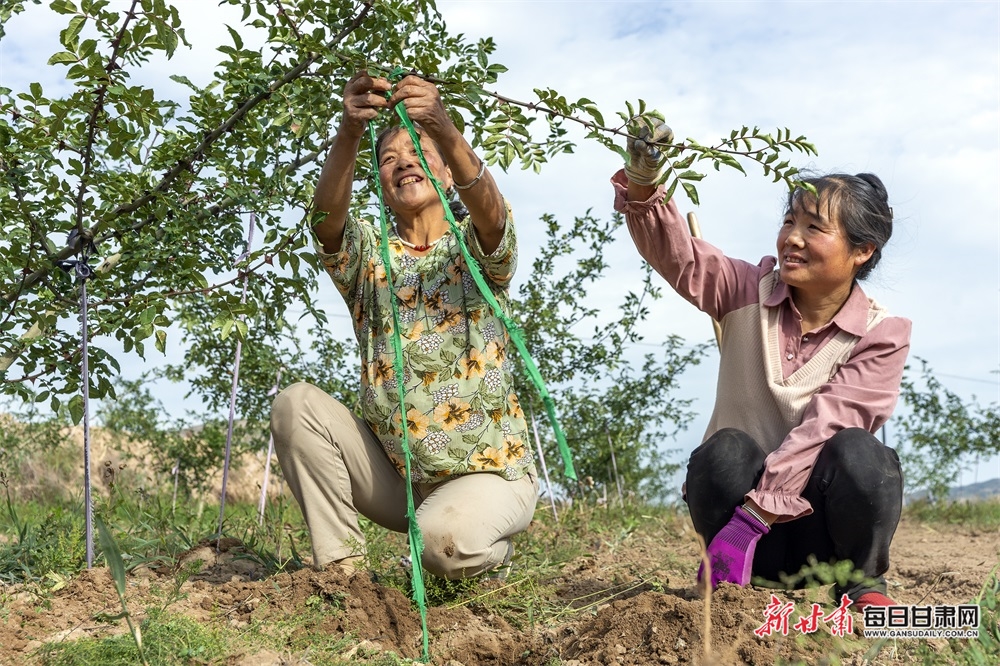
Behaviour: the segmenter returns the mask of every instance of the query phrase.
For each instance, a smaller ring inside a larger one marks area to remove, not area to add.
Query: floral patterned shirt
[[[502,322],[480,294],[462,256],[457,240],[450,231],[425,257],[410,256],[392,229],[389,236],[391,291],[380,249],[380,232],[375,223],[348,218],[340,253],[318,253],[351,312],[361,357],[361,401],[363,414],[401,475],[405,469],[401,444],[402,428],[394,366],[391,300],[395,293],[399,313],[403,353],[405,404],[412,458],[411,479],[418,483],[434,483],[472,472],[491,472],[513,481],[534,470],[525,419],[512,385],[513,362],[507,350],[514,351]],[[509,204],[505,203],[507,216],[502,242],[492,254],[486,256],[468,219],[458,224],[472,256],[480,263],[484,279],[505,312],[509,312],[509,285],[517,264],[516,234]]]

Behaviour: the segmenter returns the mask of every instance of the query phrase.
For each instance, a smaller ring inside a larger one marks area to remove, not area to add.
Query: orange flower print
[[[424,330],[424,321],[416,321],[409,330],[405,330],[400,333],[402,337],[410,341],[414,341],[420,338]]]
[[[471,347],[468,356],[460,360],[460,365],[462,369],[462,377],[467,380],[480,377],[484,374],[485,359],[478,349]]]
[[[446,272],[450,284],[460,284],[462,281],[462,276],[465,271],[464,261],[460,260],[451,264],[447,267]]]
[[[443,314],[439,315],[440,320],[435,327],[435,331],[442,332],[459,323],[462,317],[462,312],[457,307],[450,305],[446,305],[443,310]]]
[[[397,291],[397,295],[402,306],[408,309],[415,309],[417,306],[417,291],[415,287],[411,286],[404,286]]]
[[[493,340],[487,344],[485,351],[487,359],[491,364],[499,366],[505,361],[507,356],[506,347],[498,340]]]
[[[394,375],[394,371],[391,362],[384,357],[378,357],[373,364],[373,371],[372,384],[375,386],[380,386],[384,383],[392,379]]]
[[[424,303],[425,309],[428,315],[433,317],[440,311],[445,304],[444,292],[440,290],[436,290],[431,293],[424,296]]]
[[[513,464],[518,460],[524,457],[526,452],[524,443],[518,438],[509,435],[505,437],[505,445],[504,447],[508,464]]]
[[[388,459],[389,457],[391,463],[396,470],[399,474],[401,476],[405,478],[406,472],[405,460],[392,454],[387,454]]]
[[[388,283],[385,267],[381,264],[375,264],[373,259],[372,273],[374,280],[375,286],[380,289],[383,289],[387,287]]]
[[[434,420],[445,430],[450,431],[467,422],[471,415],[472,411],[470,404],[461,400],[460,398],[451,398],[446,402],[439,405],[434,409]]]
[[[500,451],[493,447],[486,447],[483,451],[473,454],[470,461],[472,470],[493,470],[503,468],[502,455]]]
[[[417,370],[417,375],[422,381],[423,387],[428,387],[432,385],[437,379],[438,373],[433,371],[427,371]]]
[[[421,439],[426,436],[430,420],[426,415],[413,408],[409,408],[406,412],[408,433],[411,441]],[[396,414],[395,421],[401,433],[402,420],[398,411]]]
[[[511,393],[508,398],[509,407],[508,412],[511,417],[517,419],[522,419],[524,415],[518,400],[516,394]]]
[[[326,266],[331,272],[337,275],[341,275],[345,273],[351,260],[351,255],[347,252],[341,252],[330,259]]]

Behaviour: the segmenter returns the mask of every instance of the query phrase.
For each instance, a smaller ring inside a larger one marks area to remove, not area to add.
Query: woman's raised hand
[[[639,129],[637,136],[630,135],[627,141],[627,149],[629,156],[629,160],[624,169],[629,181],[638,185],[647,186],[653,186],[660,179],[665,161],[660,145],[672,143],[673,139],[673,130],[662,121],[655,117],[643,118],[644,124]]]
[[[387,79],[370,76],[366,71],[357,72],[345,86],[343,96],[343,114],[341,123],[342,129],[347,129],[359,135],[364,132],[367,122],[375,118],[382,109],[387,108],[388,104],[385,93],[391,89],[391,84]]]
[[[396,84],[392,97],[388,101],[390,108],[394,108],[397,103],[402,103],[410,119],[420,125],[433,139],[438,140],[446,136],[448,132],[456,130],[444,107],[440,93],[435,85],[416,76],[410,74]]]

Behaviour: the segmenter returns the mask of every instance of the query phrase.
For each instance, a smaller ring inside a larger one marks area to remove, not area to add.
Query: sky
[[[817,157],[792,156],[794,165],[824,171],[875,172],[886,185],[895,217],[894,233],[878,268],[863,288],[893,314],[912,319],[911,362],[923,357],[948,389],[986,405],[1000,398],[1000,2],[580,2],[441,0],[437,4],[450,29],[474,39],[491,36],[499,46],[493,59],[509,68],[493,88],[514,99],[530,100],[533,88],[554,88],[568,98],[589,97],[611,118],[627,101],[643,100],[663,113],[679,138],[691,137],[706,145],[744,125],[805,135],[818,149]],[[581,215],[610,216],[613,192],[607,180],[621,166],[618,156],[598,145],[580,144],[574,154],[556,157],[541,173],[491,170],[515,211],[521,248],[521,268],[513,289],[530,278],[530,267],[542,237],[541,215],[549,213],[565,221]],[[773,252],[786,190],[749,165],[747,177],[726,168],[699,183],[700,206],[680,199],[680,210],[697,212],[704,237],[732,256],[755,262]],[[55,35],[65,22],[44,10],[31,8],[10,22],[0,48],[0,84],[15,89],[35,79],[55,90],[44,62],[58,47]],[[143,74],[165,86],[168,73],[194,71],[224,34],[225,11],[204,0],[174,0],[196,51],[181,51],[170,64],[150,66]],[[667,289],[645,326],[646,343],[630,351],[637,359],[670,333],[698,343],[712,338],[710,321]],[[640,289],[641,261],[624,228],[607,254],[614,278],[595,288],[590,300],[608,304],[608,317],[625,292]],[[678,394],[694,399],[699,416],[690,429],[665,447],[689,452],[700,440],[712,407],[718,359],[713,355],[684,377]],[[344,306],[331,283],[322,283],[316,297],[332,315],[344,314]],[[1000,459],[993,458],[963,476],[964,483],[1000,476]],[[330,321],[350,338],[348,319],[334,315]],[[889,421],[889,444],[896,446]]]

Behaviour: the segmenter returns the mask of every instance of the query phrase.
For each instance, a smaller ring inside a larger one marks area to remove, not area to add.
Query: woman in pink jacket
[[[892,212],[883,183],[873,174],[835,174],[809,179],[817,195],[801,188],[791,192],[777,237],[776,254],[753,264],[729,257],[710,244],[691,237],[674,201],[666,201],[658,182],[664,161],[654,144],[672,142],[670,128],[660,123],[647,138],[629,139],[630,165],[613,177],[616,210],[623,212],[639,252],[683,297],[721,323],[720,368],[714,412],[702,443],[691,454],[684,487],[694,527],[706,541],[713,587],[722,581],[746,586],[752,577],[798,587],[811,582],[810,559],[823,563],[853,562],[854,575],[835,582],[835,599],[847,595],[857,610],[867,605],[891,605],[883,576],[889,566],[889,548],[902,508],[902,477],[897,454],[873,436],[894,411],[909,346],[911,321],[890,315],[857,284],[873,270],[892,231]]]

